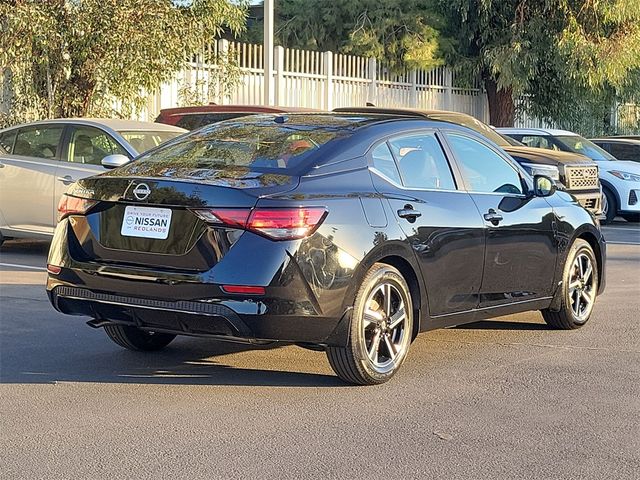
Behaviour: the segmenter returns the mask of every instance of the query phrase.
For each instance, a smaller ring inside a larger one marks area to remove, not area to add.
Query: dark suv
[[[599,180],[597,163],[582,155],[572,153],[562,152],[524,146],[518,142],[503,136],[487,125],[467,114],[447,111],[372,107],[344,107],[333,109],[337,112],[370,113],[382,113],[421,117],[433,120],[445,121],[471,128],[495,143],[508,153],[524,168],[532,175],[546,175],[561,183],[560,187],[574,196],[581,205],[596,215],[600,215],[602,211],[602,193]]]

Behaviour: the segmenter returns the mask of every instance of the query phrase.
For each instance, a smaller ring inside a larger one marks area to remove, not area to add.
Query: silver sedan
[[[57,119],[31,123],[0,130],[0,244],[6,237],[48,238],[52,236],[57,219],[56,210],[59,197],[78,179],[104,172],[106,168],[111,168],[125,163],[144,152],[187,131],[178,127],[154,123],[111,119]]]

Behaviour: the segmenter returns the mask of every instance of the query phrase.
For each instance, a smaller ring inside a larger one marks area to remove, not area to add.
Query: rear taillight
[[[252,210],[248,209],[216,209],[194,210],[198,216],[209,223],[218,224],[242,228],[256,232],[276,240],[287,240],[304,238],[312,233],[319,227],[327,213],[325,207],[296,207],[292,208],[256,208]]]
[[[64,194],[60,199],[57,210],[58,212],[58,222],[69,215],[78,214],[84,214],[97,203],[96,201],[75,197]]]

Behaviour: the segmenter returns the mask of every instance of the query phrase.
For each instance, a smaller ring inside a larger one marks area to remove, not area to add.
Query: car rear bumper
[[[48,289],[48,296],[54,308],[62,313],[90,317],[97,320],[97,326],[112,323],[135,326],[144,329],[183,335],[217,337],[221,339],[258,343],[278,341],[328,345],[340,345],[344,340],[344,335],[338,335],[342,323],[348,321],[346,313],[342,318],[333,318],[320,315],[293,315],[281,314],[284,310],[291,309],[292,305],[282,305],[286,300],[267,299],[219,300],[167,300],[101,292],[59,283]]]

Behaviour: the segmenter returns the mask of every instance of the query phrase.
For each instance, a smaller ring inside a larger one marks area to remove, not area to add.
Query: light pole
[[[274,0],[264,0],[264,30],[263,53],[264,77],[264,96],[263,101],[264,105],[273,105],[274,101],[274,78],[273,80],[274,67]]]

